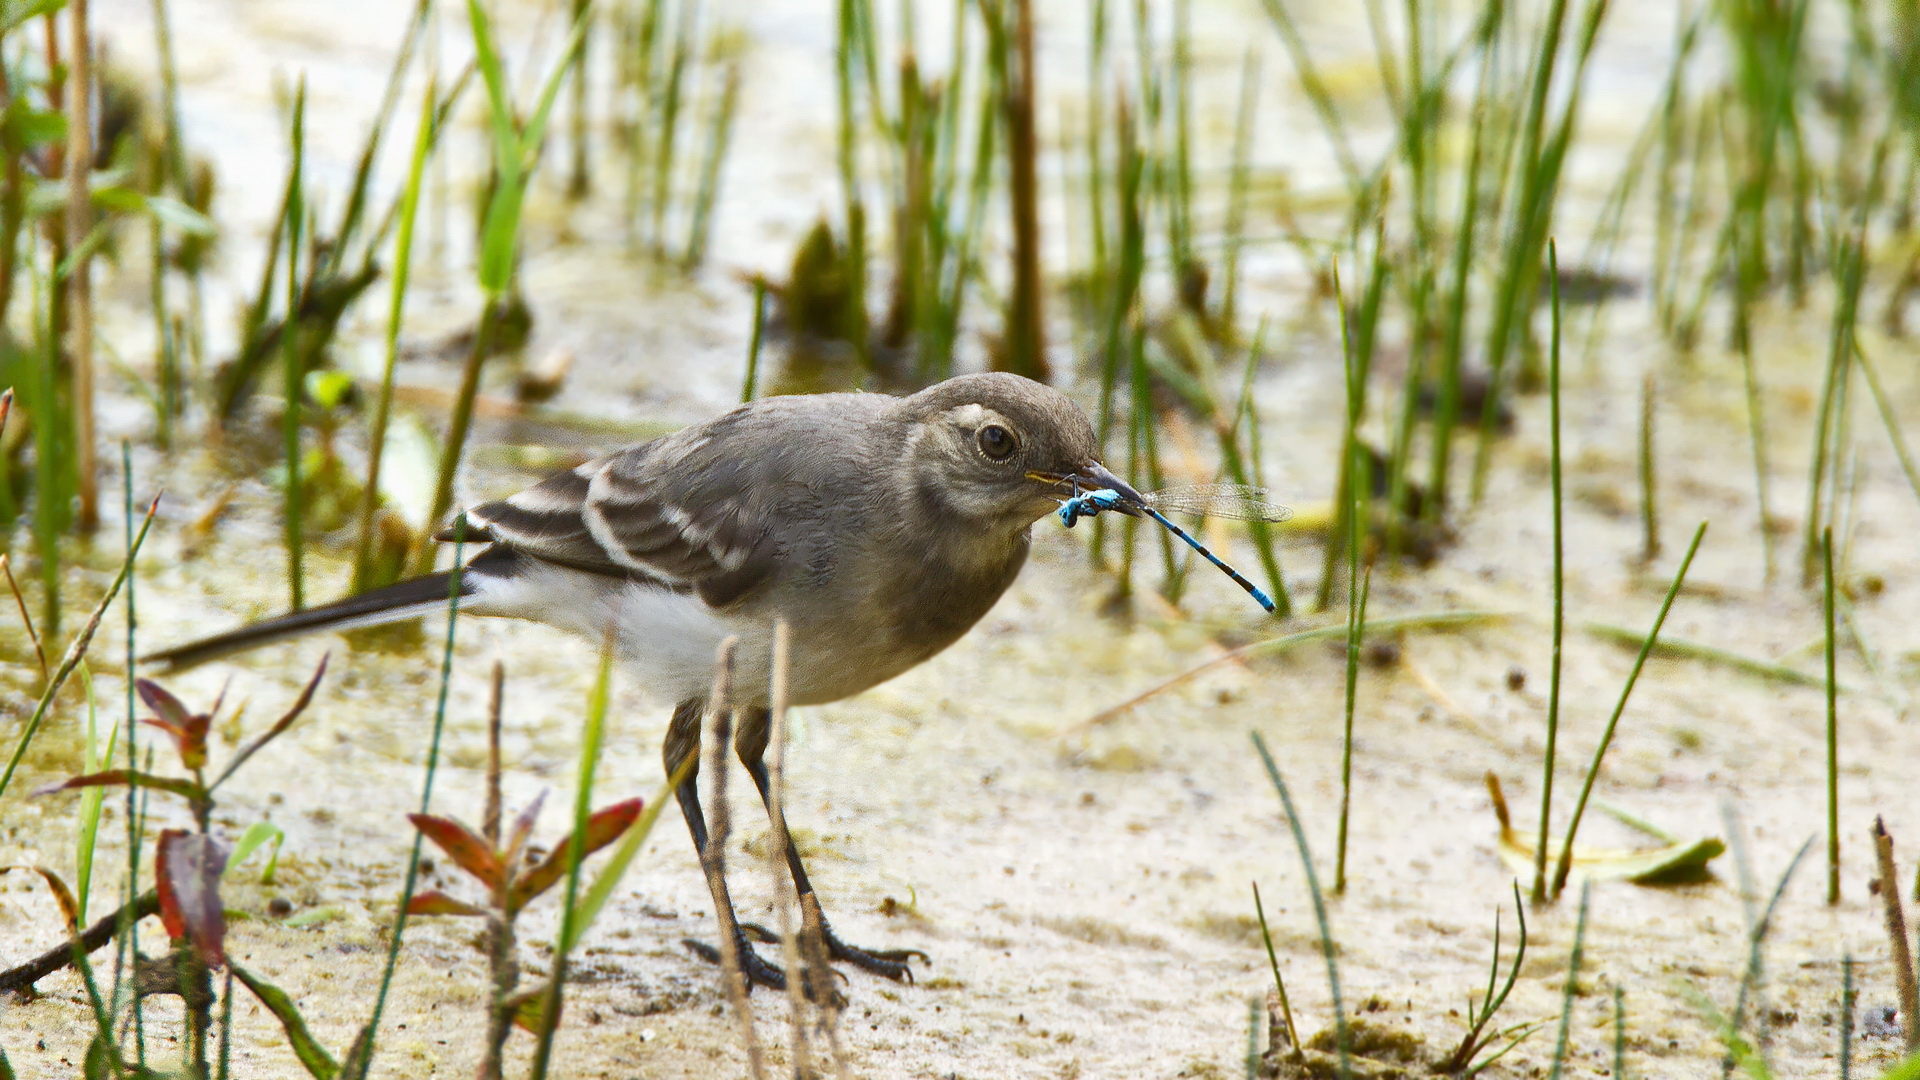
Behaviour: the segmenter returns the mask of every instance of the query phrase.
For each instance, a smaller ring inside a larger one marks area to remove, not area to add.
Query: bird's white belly
[[[485,579],[472,597],[463,602],[462,610],[475,615],[523,618],[563,629],[596,647],[614,633],[622,666],[648,693],[667,703],[705,697],[711,692],[718,649],[727,636],[737,636],[733,698],[737,704],[758,705],[768,702],[772,639],[771,621],[757,615],[715,613],[696,594],[670,591],[527,560],[509,577]],[[871,650],[846,650],[839,627],[795,628],[790,659],[789,700],[795,704],[823,703],[846,697],[893,677],[918,662],[919,657],[901,657],[896,663],[850,664],[845,657]]]

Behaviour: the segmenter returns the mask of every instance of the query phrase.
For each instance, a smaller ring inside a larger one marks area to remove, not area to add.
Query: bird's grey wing
[[[472,508],[464,513],[469,537],[493,541],[535,558],[589,572],[649,580],[665,587],[695,591],[710,606],[721,607],[745,597],[771,579],[775,569],[771,542],[774,520],[752,479],[750,459],[688,431],[591,461],[505,499]]]

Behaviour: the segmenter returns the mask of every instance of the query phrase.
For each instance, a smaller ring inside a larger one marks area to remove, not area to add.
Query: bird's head
[[[951,378],[901,401],[908,424],[907,449],[916,496],[946,515],[1021,530],[1054,509],[1059,501],[1076,493],[1111,488],[1137,503],[1139,494],[1098,462],[1095,432],[1084,412],[1062,393],[1043,384],[1007,373],[984,373]]]

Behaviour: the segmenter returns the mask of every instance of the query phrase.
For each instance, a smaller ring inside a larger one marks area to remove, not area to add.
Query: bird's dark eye
[[[981,450],[989,458],[996,461],[1008,458],[1017,449],[1017,441],[1014,435],[1004,427],[997,425],[990,425],[980,430],[978,439]]]

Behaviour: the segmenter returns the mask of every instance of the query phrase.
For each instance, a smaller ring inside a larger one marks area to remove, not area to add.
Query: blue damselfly
[[[1111,488],[1074,495],[1063,502],[1058,512],[1062,524],[1070,528],[1081,518],[1108,511],[1153,518],[1247,591],[1267,612],[1275,611],[1271,597],[1166,516],[1167,512],[1245,521],[1282,522],[1291,517],[1290,509],[1268,501],[1265,488],[1233,484],[1221,484],[1171,488],[1141,494],[1138,502]]]

